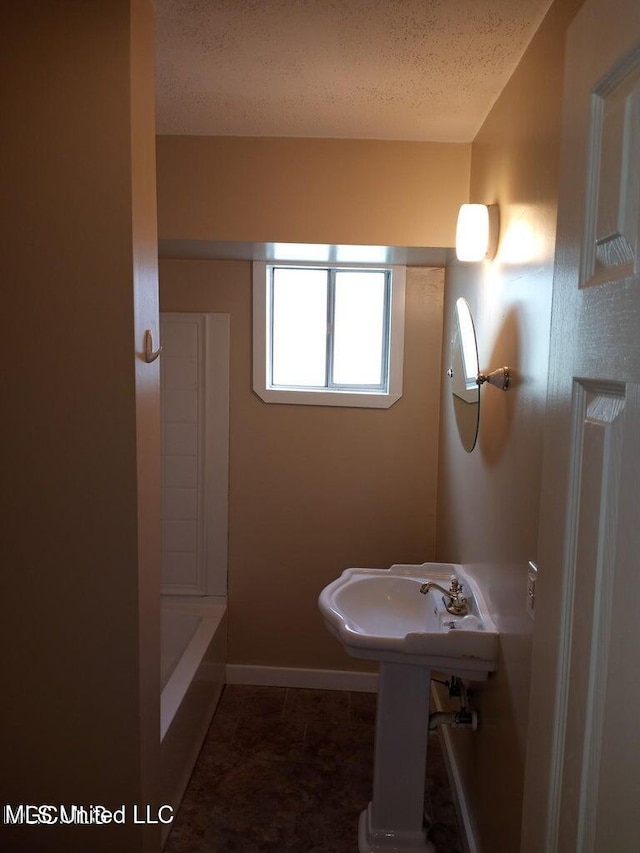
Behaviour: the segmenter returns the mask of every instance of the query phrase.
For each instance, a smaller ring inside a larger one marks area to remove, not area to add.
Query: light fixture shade
[[[497,240],[497,205],[488,206],[483,204],[463,204],[460,208],[457,221],[456,238],[456,252],[458,260],[468,262],[480,261],[494,256]]]

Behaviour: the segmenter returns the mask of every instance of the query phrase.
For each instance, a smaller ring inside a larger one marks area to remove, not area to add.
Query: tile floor
[[[227,685],[224,691],[169,838],[164,853],[322,853],[357,853],[357,818],[371,798],[375,708],[375,695],[365,693]],[[439,853],[463,853],[456,814],[438,733],[430,734],[425,806],[433,822],[430,836]]]

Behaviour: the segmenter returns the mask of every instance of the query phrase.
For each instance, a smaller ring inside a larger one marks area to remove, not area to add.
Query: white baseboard
[[[226,684],[236,684],[335,690],[345,690],[357,692],[377,692],[378,674],[366,672],[275,667],[232,664],[226,664]]]
[[[451,738],[451,730],[445,725],[439,729],[446,755],[446,759],[451,783],[453,787],[456,799],[459,817],[462,824],[463,840],[465,847],[466,853],[480,853],[476,842],[470,810],[467,802],[460,772],[456,761]],[[449,710],[442,704],[436,685],[432,684],[432,696],[436,710],[441,711]]]

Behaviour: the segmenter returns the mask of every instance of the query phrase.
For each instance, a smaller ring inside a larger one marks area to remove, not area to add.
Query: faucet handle
[[[454,594],[460,593],[463,589],[463,585],[459,583],[457,576],[452,576],[450,582],[450,591]]]

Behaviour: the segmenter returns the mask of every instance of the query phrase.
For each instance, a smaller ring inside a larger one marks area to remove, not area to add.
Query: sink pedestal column
[[[427,839],[424,815],[424,798],[428,729],[431,670],[425,667],[381,662],[380,667],[377,708],[373,792],[373,797],[367,809],[360,816],[358,841],[360,853],[436,853],[433,844]]]

